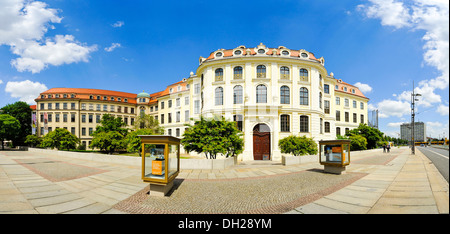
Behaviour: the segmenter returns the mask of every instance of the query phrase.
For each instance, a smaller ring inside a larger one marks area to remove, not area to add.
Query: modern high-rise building
[[[348,131],[359,126],[360,123],[368,124],[368,98],[356,87],[337,78],[326,70],[324,58],[316,58],[314,54],[305,50],[292,50],[285,47],[269,48],[262,44],[254,48],[238,47],[231,49],[220,49],[213,52],[206,58],[200,57],[196,73],[191,72],[190,76],[170,85],[163,91],[151,94],[143,92],[136,94],[95,89],[61,88],[54,88],[44,92],[36,99],[38,123],[37,132],[41,135],[56,128],[66,128],[80,138],[83,144],[88,145],[92,138],[90,134],[94,129],[102,115],[107,113],[123,118],[131,129],[135,119],[141,112],[154,116],[165,130],[165,134],[181,138],[186,128],[185,123],[194,123],[190,118],[197,119],[201,117],[222,117],[235,122],[244,135],[244,152],[237,157],[242,160],[281,160],[281,153],[278,144],[279,140],[290,135],[313,137],[315,141],[336,139],[336,135],[343,135]]]
[[[422,142],[426,141],[426,124],[422,122],[415,122],[414,125],[414,137],[415,142]],[[405,123],[401,125],[400,126],[400,137],[401,139],[410,141],[412,140],[411,137],[412,127],[411,129],[412,124],[410,123]]]

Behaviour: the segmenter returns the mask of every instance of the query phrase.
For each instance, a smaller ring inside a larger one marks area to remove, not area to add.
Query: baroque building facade
[[[242,46],[232,49],[220,49],[213,52],[206,58],[200,57],[196,73],[191,72],[190,76],[166,87],[165,91],[149,94],[144,92],[136,94],[102,90],[70,89],[51,89],[41,94],[37,99],[37,114],[44,123],[47,115],[47,127],[38,127],[39,135],[56,127],[66,127],[88,145],[91,138],[87,133],[91,132],[91,128],[95,130],[97,116],[106,113],[127,119],[130,129],[135,118],[142,112],[153,115],[165,129],[165,134],[182,138],[186,125],[201,117],[222,117],[235,122],[244,135],[244,152],[237,158],[241,160],[281,160],[281,152],[277,145],[279,140],[290,135],[294,135],[312,137],[315,141],[336,139],[336,135],[344,135],[346,131],[356,128],[360,123],[368,123],[367,112],[368,98],[356,87],[336,78],[326,71],[324,57],[316,58],[314,54],[305,50],[293,50],[283,47],[269,48],[261,44],[253,48]],[[54,123],[55,109],[48,110],[49,105],[53,108],[58,101],[74,107],[66,112],[75,118],[74,122]],[[67,94],[66,99],[59,99],[48,94],[61,95]],[[52,114],[52,121],[48,121],[48,114]]]

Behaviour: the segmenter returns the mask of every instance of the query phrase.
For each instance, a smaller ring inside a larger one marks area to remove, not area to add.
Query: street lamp
[[[412,130],[411,136],[411,140],[412,146],[411,148],[412,154],[415,154],[415,148],[414,127],[415,107],[415,101],[419,101],[420,100],[415,97],[422,96],[422,95],[417,93],[416,95],[414,92],[414,81],[413,83],[413,90],[411,94],[411,132]]]

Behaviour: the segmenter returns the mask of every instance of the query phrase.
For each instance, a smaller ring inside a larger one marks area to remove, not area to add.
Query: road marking
[[[426,149],[428,150],[426,151],[432,152],[446,159],[449,159],[449,157],[441,154],[433,151],[431,150]]]

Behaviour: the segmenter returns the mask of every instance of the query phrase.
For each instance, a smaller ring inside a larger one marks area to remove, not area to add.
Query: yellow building
[[[295,135],[311,137],[317,140],[331,140],[362,123],[367,123],[367,104],[369,99],[356,87],[333,77],[333,73],[327,73],[324,57],[316,58],[314,54],[305,50],[292,50],[285,47],[269,48],[261,44],[253,48],[242,46],[231,49],[222,49],[214,51],[206,58],[200,57],[196,73],[191,72],[189,77],[167,86],[165,90],[151,94],[143,93],[135,94],[104,90],[84,89],[51,89],[43,93],[36,99],[38,117],[43,116],[39,120],[39,134],[45,133],[45,128],[49,131],[58,127],[65,127],[81,139],[84,144],[89,144],[91,139],[89,132],[95,130],[97,116],[107,113],[128,119],[129,128],[139,112],[153,115],[165,130],[165,134],[182,138],[187,123],[193,123],[189,118],[197,119],[201,116],[209,117],[222,116],[229,120],[237,122],[237,126],[244,134],[244,152],[239,156],[239,160],[281,160],[281,153],[278,144],[279,140],[290,135]],[[67,121],[61,121],[63,113],[67,115]],[[43,124],[47,112],[47,129]],[[55,121],[58,112],[59,122]],[[55,110],[57,102],[60,109]]]

